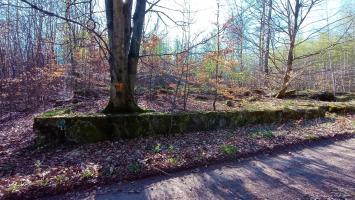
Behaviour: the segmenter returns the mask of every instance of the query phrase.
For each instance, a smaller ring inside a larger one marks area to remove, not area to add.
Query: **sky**
[[[211,30],[211,27],[216,20],[216,9],[217,7],[216,0],[190,0],[191,10],[196,12],[192,16],[194,20],[194,24],[191,26],[193,30],[192,31],[196,33],[202,31]],[[158,5],[163,6],[170,9],[182,9],[184,4],[184,0],[161,0]],[[165,10],[164,8],[164,12],[168,14],[170,17],[178,19],[183,16],[177,12]],[[177,32],[174,25],[165,17],[164,18],[169,26],[170,33],[172,34]],[[100,9],[104,7],[104,0],[99,0],[99,5]]]
[[[183,7],[185,1],[189,1],[191,10],[195,12],[192,15],[193,20],[193,24],[191,26],[191,31],[193,35],[204,33],[208,33],[215,29],[216,27],[217,0],[161,0],[158,5],[172,9],[181,10]],[[328,15],[331,16],[339,9],[342,0],[326,0],[325,3],[318,8],[315,8],[311,13],[305,23],[307,25],[306,29],[311,31],[314,27],[313,22],[323,18],[326,16],[326,9],[328,9]],[[164,16],[165,22],[170,26],[161,32],[167,32],[169,38],[173,38],[181,36],[181,28],[178,28],[165,17]],[[221,8],[221,22],[224,22],[226,20],[231,8],[228,6],[228,2],[235,1],[233,0],[220,0]],[[165,9],[164,12],[172,18],[177,19],[182,19],[182,15],[178,12],[172,11]],[[99,7],[104,8],[104,0],[99,0]],[[241,0],[236,0],[237,2]]]

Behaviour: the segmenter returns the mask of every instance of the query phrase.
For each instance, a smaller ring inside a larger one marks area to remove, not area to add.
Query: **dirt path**
[[[99,189],[74,193],[62,196],[47,198],[51,200],[62,199],[98,199],[102,200],[117,199],[215,199],[305,199],[355,199],[355,138],[340,141],[325,141],[313,146],[305,148],[298,148],[276,155],[264,155],[242,161],[212,166],[185,172],[177,173],[172,176],[157,177],[129,183],[122,183]]]

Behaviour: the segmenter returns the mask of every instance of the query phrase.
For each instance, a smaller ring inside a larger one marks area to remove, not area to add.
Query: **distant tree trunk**
[[[332,85],[332,91],[335,96],[336,93],[336,84],[335,75],[333,63],[332,58],[331,52],[332,51],[328,50],[328,56],[329,66],[331,71]]]
[[[264,58],[265,46],[264,42],[265,30],[265,18],[266,2],[264,1],[262,1],[262,9],[260,21],[260,25],[259,42],[259,70],[260,68],[262,72],[263,70],[264,64]]]
[[[184,96],[183,107],[184,111],[186,110],[189,92],[189,71],[190,53],[190,48],[191,32],[190,21],[192,21],[191,17],[191,13],[190,2],[185,1],[185,5],[188,7],[183,10],[186,10],[187,14],[186,21],[188,22],[187,29],[185,32],[186,36],[186,44],[187,42],[186,49],[186,55],[185,62],[186,68],[185,79],[184,92]],[[184,13],[184,17],[185,19],[185,15]]]
[[[341,72],[341,78],[342,92],[346,92],[345,87],[345,80],[346,64],[346,56],[347,52],[345,51],[344,50],[343,57],[343,70]]]
[[[263,69],[265,74],[268,75],[269,73],[269,69],[268,65],[270,49],[271,33],[271,25],[272,7],[272,0],[269,0],[268,3],[269,3],[268,8],[268,15],[266,23],[267,23],[267,28],[266,43],[264,59],[264,65]]]
[[[184,92],[184,96],[183,109],[186,110],[188,97],[189,89],[188,80],[189,82],[189,58],[188,58],[189,56],[188,54],[190,53],[188,52],[187,56],[188,56],[186,59],[187,59],[186,62],[186,70],[185,79]]]
[[[64,32],[68,39],[68,46],[67,48],[69,52],[70,69],[66,74],[65,78],[67,79],[65,82],[64,88],[64,92],[66,95],[67,85],[67,84],[74,94],[72,100],[76,99],[75,95],[76,95],[78,75],[77,70],[77,62],[74,55],[77,48],[77,42],[75,37],[76,35],[75,26],[68,22],[64,23],[65,28]],[[71,13],[72,13],[71,9],[72,1],[70,0],[66,0],[66,5],[65,16],[68,20],[72,18]]]
[[[336,91],[336,84],[334,68],[333,63],[331,51],[332,50],[328,49],[328,61],[331,72],[332,84],[332,88],[333,94],[335,97]],[[330,27],[328,26],[327,28],[328,32],[327,37],[328,35],[328,41],[329,43],[331,39],[330,36]],[[329,25],[329,21],[328,10],[327,13],[326,11],[327,15],[326,17],[328,18],[325,20],[327,20],[327,24]],[[327,0],[326,2],[326,6],[328,4]]]
[[[242,32],[240,39],[240,47],[241,45],[240,50],[240,71],[244,71],[244,68],[243,55],[244,39],[244,33]],[[241,26],[244,28],[244,25]]]
[[[177,83],[176,86],[174,94],[172,103],[171,112],[173,112],[176,108],[176,103],[179,90],[179,88],[181,84],[183,77],[184,72],[184,68],[182,67],[180,75]],[[178,55],[176,52],[175,57],[175,65],[173,66],[178,67],[178,58],[179,60]]]
[[[142,36],[145,14],[146,0],[137,0],[136,5],[135,12],[133,16],[133,27],[131,22],[132,8],[133,0],[105,0],[109,45],[109,52],[110,54],[109,59],[111,80],[110,91],[110,99],[108,104],[104,111],[106,113],[121,113],[142,111],[137,104],[134,95],[134,90],[136,79],[138,61],[139,57],[139,53]]]
[[[213,110],[216,111],[216,103],[218,96],[218,80],[219,68],[220,50],[220,34],[219,19],[220,5],[218,1],[217,3],[217,36],[217,57],[216,61],[215,78],[215,94],[213,104]]]
[[[240,37],[240,53],[239,51],[240,57],[240,70],[241,72],[244,71],[244,55],[243,57],[245,43],[247,43],[243,40],[245,40],[244,31],[245,33],[245,24],[247,24],[243,21],[245,20],[243,8],[243,1],[241,1],[240,4],[241,4],[240,19],[241,26]]]

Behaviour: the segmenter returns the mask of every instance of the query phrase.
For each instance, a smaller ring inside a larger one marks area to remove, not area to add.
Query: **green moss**
[[[353,112],[355,111],[355,104],[352,102],[347,103],[341,102],[337,102],[339,103],[333,103],[328,105],[328,112],[340,113]]]
[[[58,184],[62,184],[64,182],[68,179],[66,176],[62,175],[56,175],[58,176],[54,176],[56,177],[54,178],[56,183]]]
[[[105,134],[101,132],[101,130],[96,126],[94,125],[98,123],[96,123],[88,121],[78,120],[71,126],[65,131],[67,138],[71,141],[78,143],[87,143],[101,141],[105,139],[107,139]]]
[[[326,115],[327,118],[335,119],[339,116],[335,113],[327,112]]]
[[[339,102],[349,102],[347,101],[355,100],[355,93],[343,93],[345,94],[337,95],[336,96],[336,101]]]
[[[178,122],[177,125],[178,132],[182,133],[182,132],[186,131],[187,127],[191,117],[191,115],[187,113],[183,113],[185,114],[180,115],[177,121]]]
[[[173,166],[177,166],[178,164],[178,159],[173,157],[172,157],[168,159],[168,163]]]
[[[319,138],[317,136],[313,134],[310,134],[305,137],[307,140],[316,140]]]
[[[82,173],[81,178],[84,179],[89,179],[93,177],[94,177],[94,172],[90,169],[88,168],[82,171]]]
[[[263,138],[270,139],[275,137],[272,131],[270,130],[260,130],[262,131],[258,131],[251,134],[251,137],[256,138]]]
[[[283,100],[282,106],[285,108],[290,108],[290,107],[295,105],[295,102],[291,100],[285,100],[284,102]]]
[[[296,95],[299,96],[309,96],[317,92],[317,91],[309,89],[306,90],[296,91]]]
[[[11,192],[15,192],[20,190],[23,186],[24,185],[19,182],[13,182],[15,183],[10,184],[8,188],[5,189],[6,191]]]
[[[162,149],[161,148],[161,144],[157,144],[154,148],[153,151],[156,153],[160,153]]]
[[[220,146],[221,151],[225,154],[228,155],[233,155],[237,153],[239,151],[238,148],[232,145],[226,144],[224,144]]]
[[[173,145],[169,145],[168,150],[170,153],[174,152],[175,151],[175,147]]]
[[[67,114],[73,113],[72,112],[71,108],[63,108],[61,109],[54,109],[47,111],[43,113],[42,114],[40,117],[50,117],[62,115]]]
[[[34,183],[39,186],[44,187],[49,185],[49,179],[45,178],[43,178],[38,180]]]
[[[142,169],[142,168],[141,164],[137,162],[132,162],[134,163],[130,163],[127,167],[127,170],[131,173],[139,173]]]

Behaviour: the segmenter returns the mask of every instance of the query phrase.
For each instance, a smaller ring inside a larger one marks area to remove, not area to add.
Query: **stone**
[[[321,106],[312,104],[279,106],[278,107],[266,106],[262,107],[256,106],[235,109],[231,111],[201,111],[174,113],[167,113],[153,112],[124,114],[82,113],[54,112],[46,113],[34,119],[34,131],[37,136],[37,145],[54,145],[60,143],[90,143],[107,140],[112,140],[161,135],[170,135],[196,131],[206,131],[220,129],[229,129],[249,124],[269,123],[280,122],[291,120],[308,119],[324,117],[326,112],[333,112],[340,113],[355,112],[355,106],[354,102],[324,102]]]

